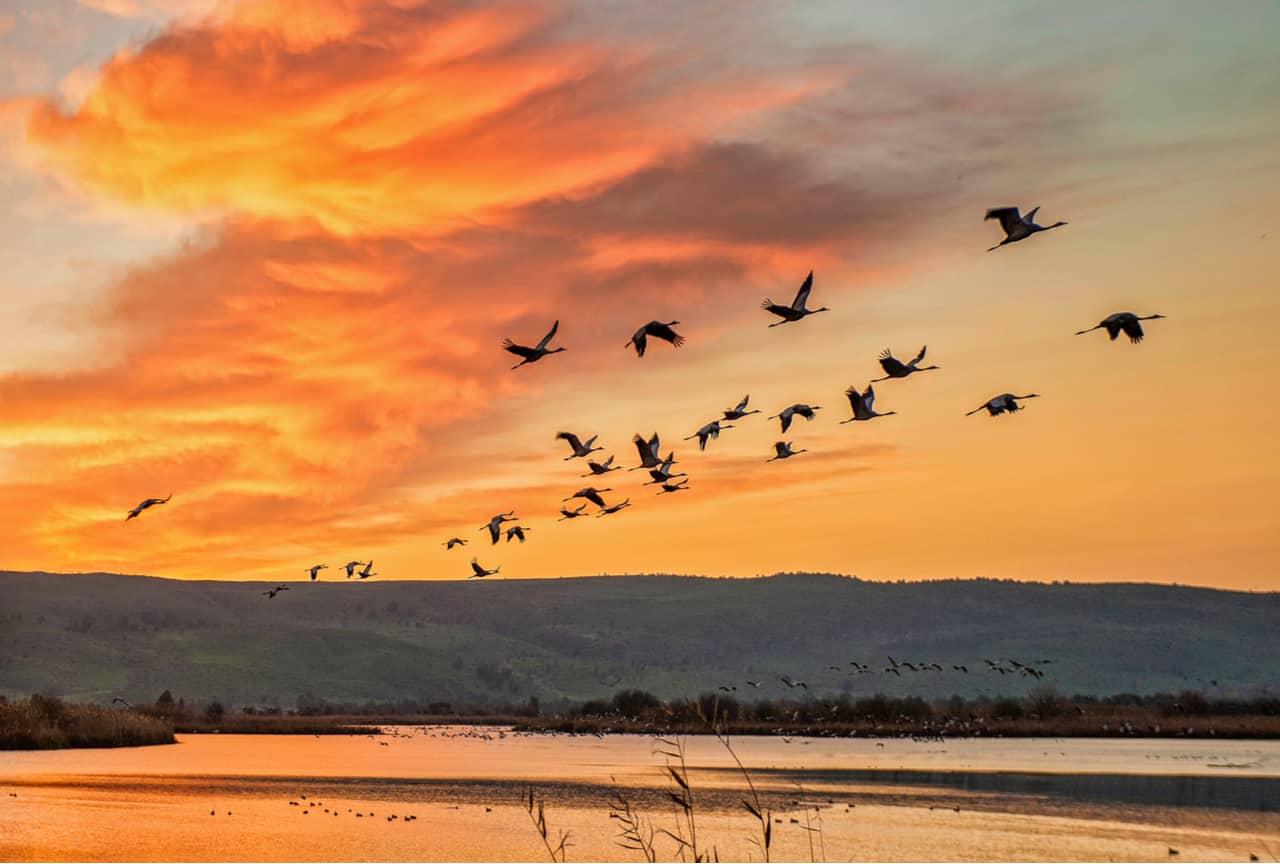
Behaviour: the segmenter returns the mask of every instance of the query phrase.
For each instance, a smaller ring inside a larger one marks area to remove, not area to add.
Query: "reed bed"
[[[160,718],[149,716],[133,710],[110,708],[92,704],[66,702],[56,697],[34,695],[28,699],[0,702],[0,749],[8,750],[123,747],[175,743],[174,730],[171,724]]]

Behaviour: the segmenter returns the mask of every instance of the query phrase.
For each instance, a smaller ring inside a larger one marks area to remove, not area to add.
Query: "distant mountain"
[[[805,680],[810,694],[882,692],[928,696],[1022,693],[1049,684],[1067,694],[1201,690],[1221,695],[1247,695],[1263,688],[1280,689],[1280,595],[1138,584],[1050,584],[986,581],[877,583],[830,575],[793,574],[754,579],[641,576],[453,582],[297,582],[272,600],[262,596],[266,583],[179,581],[136,576],[0,572],[0,693],[15,696],[38,691],[98,700],[149,701],[166,689],[189,700],[292,707],[300,693],[331,701],[395,700],[446,701],[457,707],[508,704],[536,697],[546,706],[638,686],[666,698],[736,685],[740,696],[781,695],[780,674]],[[984,671],[983,659],[1049,660],[1044,681]],[[889,655],[900,661],[938,662],[947,672],[880,675]],[[854,677],[827,668],[868,662],[877,674]],[[758,692],[744,685],[747,678],[769,682]],[[967,664],[970,674],[951,671],[951,664]]]

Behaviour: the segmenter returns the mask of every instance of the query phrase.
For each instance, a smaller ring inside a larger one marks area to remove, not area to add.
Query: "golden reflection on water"
[[[622,788],[656,829],[673,827],[673,814],[661,795],[662,779],[651,739],[639,736],[582,737],[501,735],[495,730],[439,730],[431,734],[403,728],[397,737],[181,736],[179,745],[118,750],[0,753],[0,858],[7,860],[537,860],[545,855],[518,798],[529,781],[545,796],[550,827],[572,832],[569,860],[639,860],[613,842],[617,829],[607,806],[613,790]],[[1273,811],[1280,777],[1280,743],[1263,742],[1024,739],[933,742],[744,738],[733,741],[775,810],[773,860],[1169,860],[1168,848],[1178,848],[1181,860],[1269,860],[1280,847],[1280,817]],[[759,859],[750,818],[741,809],[742,780],[714,739],[688,739],[700,842],[724,860]],[[675,856],[674,842],[658,840],[660,855]]]

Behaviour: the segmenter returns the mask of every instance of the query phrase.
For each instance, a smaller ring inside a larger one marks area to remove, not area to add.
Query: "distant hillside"
[[[305,692],[330,701],[396,700],[447,701],[456,707],[507,704],[535,696],[545,705],[603,695],[624,687],[641,687],[664,697],[696,694],[724,683],[739,686],[739,695],[778,695],[781,673],[808,681],[811,693],[874,692],[930,696],[1023,693],[1041,682],[983,672],[982,658],[1053,659],[1046,681],[1067,694],[1172,691],[1195,687],[1223,695],[1247,695],[1261,688],[1280,689],[1280,596],[1137,584],[1082,585],[970,581],[883,584],[827,575],[788,575],[742,580],[655,576],[453,582],[292,583],[292,590],[268,601],[263,583],[195,582],[103,574],[0,573],[0,693],[12,696],[44,691],[75,698],[149,700],[166,688],[190,701],[217,698],[230,705],[292,705]],[[948,672],[851,677],[828,669],[855,659],[883,668],[887,654],[904,661],[938,661]],[[743,685],[747,678],[769,681],[759,692]],[[949,671],[952,663],[969,665],[970,674]]]

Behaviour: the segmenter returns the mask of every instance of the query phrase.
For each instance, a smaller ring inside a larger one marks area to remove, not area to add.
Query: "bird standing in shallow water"
[[[1038,398],[1039,394],[1016,395],[1011,393],[1004,393],[992,398],[979,407],[967,412],[966,417],[985,409],[993,417],[1007,412],[1011,414],[1024,409],[1018,404],[1017,400],[1024,400],[1032,398]]]
[[[558,353],[564,351],[563,347],[548,350],[547,345],[556,334],[559,322],[557,319],[550,330],[536,346],[532,347],[517,344],[508,338],[503,341],[503,348],[507,351],[523,358],[521,362],[511,369],[517,369],[524,365],[535,362],[548,354]]]
[[[927,350],[927,346],[923,346],[917,356],[908,363],[904,363],[894,358],[891,351],[887,349],[880,355],[879,362],[886,374],[883,378],[872,379],[872,383],[897,378],[905,378],[916,372],[940,369],[937,365],[922,367],[918,365],[924,358]]]
[[[679,321],[661,322],[655,320],[649,322],[638,329],[624,346],[624,348],[634,346],[636,352],[639,357],[644,357],[649,336],[666,341],[679,348],[684,342],[684,337],[676,333],[671,327],[679,324]]]
[[[172,497],[172,492],[170,495],[163,499],[157,498],[149,498],[142,501],[132,510],[127,515],[125,521],[128,521],[137,517],[144,511],[154,506],[167,503]]]
[[[790,306],[775,304],[767,298],[762,302],[761,308],[783,319],[768,326],[772,327],[801,320],[806,316],[831,310],[827,307],[811,310],[806,308],[807,301],[812,290],[814,273],[810,271],[797,293]]]
[[[1119,312],[1109,315],[1093,327],[1076,332],[1075,335],[1082,335],[1098,329],[1106,329],[1111,341],[1115,341],[1122,331],[1129,338],[1132,344],[1140,344],[1146,336],[1140,321],[1166,318],[1161,314],[1154,314],[1146,316],[1139,316],[1131,312]]]
[[[845,423],[857,421],[868,421],[878,417],[890,416],[897,413],[893,411],[881,413],[876,412],[873,407],[875,399],[874,388],[869,384],[865,392],[860,393],[857,388],[852,386],[846,391],[846,395],[850,402],[853,416],[840,422]]]
[[[1034,218],[1039,209],[1038,205],[1023,217],[1017,207],[1005,207],[988,209],[984,220],[998,219],[1006,236],[1001,242],[991,247],[986,251],[993,251],[1005,245],[1025,239],[1036,233],[1045,231],[1068,224],[1063,220],[1048,226],[1035,225]]]

